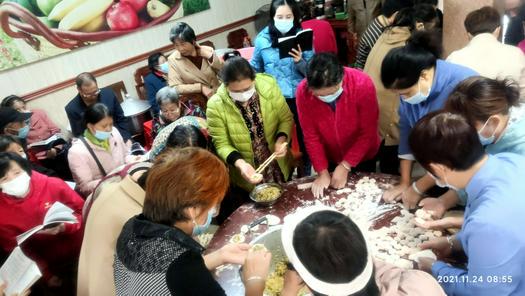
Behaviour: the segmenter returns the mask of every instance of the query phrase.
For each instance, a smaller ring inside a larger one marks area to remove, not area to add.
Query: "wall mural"
[[[172,21],[178,18],[209,9],[209,0],[83,0],[0,0],[0,71],[15,67],[50,57],[95,43],[152,27],[162,23]]]

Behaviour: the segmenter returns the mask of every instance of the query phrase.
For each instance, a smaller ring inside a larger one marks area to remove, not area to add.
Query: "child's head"
[[[10,135],[0,135],[0,152],[10,152],[15,153],[19,155],[24,158],[28,158],[25,152],[22,144],[18,138]]]

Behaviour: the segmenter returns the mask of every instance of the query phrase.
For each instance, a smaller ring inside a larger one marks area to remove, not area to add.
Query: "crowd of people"
[[[125,115],[113,90],[99,87],[92,73],[80,73],[75,80],[78,93],[65,107],[72,139],[41,110],[29,108],[22,98],[11,94],[0,103],[0,247],[3,260],[18,246],[17,236],[42,223],[49,209],[57,202],[69,207],[77,223],[53,223],[19,245],[25,254],[37,263],[43,277],[30,291],[38,295],[162,295],[226,295],[211,272],[223,264],[241,265],[245,295],[263,295],[272,255],[268,250],[252,251],[250,244],[228,244],[209,254],[194,238],[206,232],[213,220],[219,224],[240,205],[248,201],[248,193],[260,183],[285,183],[294,178],[316,174],[311,190],[314,197],[323,197],[329,188],[344,189],[350,174],[357,172],[379,172],[399,176],[399,184],[384,192],[383,202],[400,203],[408,209],[424,208],[435,218],[416,226],[431,229],[461,228],[458,233],[424,242],[418,248],[433,250],[438,259],[419,258],[412,269],[402,269],[373,258],[364,232],[352,219],[331,208],[322,206],[300,209],[285,219],[281,233],[284,251],[293,267],[286,271],[282,295],[296,295],[306,287],[313,295],[522,295],[525,291],[525,238],[520,231],[525,219],[525,171],[525,108],[522,103],[525,86],[525,53],[517,47],[517,23],[525,8],[512,8],[509,44],[500,43],[502,17],[495,8],[485,7],[471,11],[463,22],[470,40],[468,45],[443,59],[442,40],[443,14],[437,7],[437,1],[409,0],[349,1],[350,29],[358,42],[357,60],[354,66],[343,65],[332,50],[294,48],[285,59],[280,57],[278,38],[293,36],[307,27],[320,30],[314,19],[302,24],[300,0],[271,0],[269,24],[255,37],[253,57],[249,61],[233,52],[220,58],[211,47],[197,44],[197,37],[190,25],[178,21],[168,34],[175,49],[169,55],[158,52],[148,57],[149,74],[144,78],[145,94],[151,106],[153,143],[150,150],[138,153]],[[464,208],[462,217],[443,217],[448,209]],[[273,154],[276,160],[260,173],[256,170]],[[292,144],[296,139],[299,153],[292,153]],[[438,197],[430,197],[427,193],[438,188]],[[0,284],[0,295],[9,283]],[[425,173],[417,175],[416,166]]]

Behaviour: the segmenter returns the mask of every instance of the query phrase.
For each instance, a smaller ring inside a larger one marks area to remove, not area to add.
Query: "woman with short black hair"
[[[24,241],[22,248],[25,254],[36,262],[42,273],[46,284],[52,284],[61,281],[56,277],[67,271],[69,275],[71,270],[66,267],[76,264],[80,250],[82,239],[82,209],[84,202],[65,182],[57,178],[48,177],[32,170],[29,162],[18,154],[7,152],[0,152],[0,218],[0,246],[2,250],[8,253],[12,252],[14,248],[18,246],[17,236],[43,223],[45,217],[48,211],[56,202],[60,202],[71,209],[78,222],[74,224],[60,223],[40,231]]]
[[[441,37],[434,31],[416,31],[412,35],[405,46],[393,49],[386,55],[381,67],[381,81],[386,88],[400,96],[399,115],[399,126],[400,134],[398,154],[400,159],[400,171],[401,177],[400,184],[389,190],[382,196],[385,201],[397,201],[402,200],[405,205],[410,208],[415,207],[419,198],[419,188],[432,181],[429,177],[424,177],[411,184],[411,174],[414,157],[408,144],[408,136],[413,126],[424,116],[428,113],[443,108],[448,97],[456,85],[466,78],[477,75],[474,71],[468,68],[441,60]]]
[[[427,258],[420,258],[419,268],[433,274],[437,279],[449,277],[463,279],[462,281],[440,281],[447,295],[521,295],[525,294],[524,275],[522,264],[525,260],[525,240],[523,236],[523,226],[525,222],[525,202],[523,198],[525,173],[525,156],[509,153],[500,153],[496,155],[486,155],[477,131],[462,115],[441,111],[430,113],[422,118],[413,128],[409,137],[409,144],[415,158],[434,180],[438,186],[458,190],[465,189],[468,195],[465,213],[465,221],[460,232],[455,235],[435,239],[421,244],[420,249],[432,249],[439,259],[456,258],[468,258],[466,265],[459,261],[457,266]],[[483,280],[468,280],[474,278]]]
[[[152,111],[154,116],[158,115],[160,108],[156,101],[155,97],[157,92],[162,88],[166,86],[166,81],[168,74],[169,67],[168,65],[166,56],[162,52],[158,52],[151,54],[148,58],[148,68],[150,69],[150,73],[144,77],[144,86],[146,91],[146,95],[147,99],[151,106]]]
[[[195,147],[199,147],[204,149],[208,149],[208,143],[207,139],[201,131],[196,127],[192,125],[181,125],[174,128],[174,129],[170,134],[166,142],[166,148],[174,148]]]
[[[130,147],[127,146],[119,132],[113,125],[113,118],[108,108],[103,103],[97,103],[88,107],[84,115],[84,119],[87,127],[82,136],[74,140],[72,146],[69,151],[68,158],[71,171],[80,193],[87,197],[92,192],[103,177],[114,169],[128,162],[133,162],[136,158],[130,154]]]
[[[318,175],[312,186],[312,191],[317,198],[323,196],[323,191],[330,186],[337,189],[345,187],[348,175],[352,170],[375,172],[375,158],[380,142],[378,131],[378,105],[374,86],[372,80],[364,73],[347,67],[343,67],[335,55],[327,53],[315,54],[309,63],[307,77],[299,86],[297,92],[297,104],[300,122],[303,127],[305,143],[314,168]],[[331,177],[329,171],[334,171]]]
[[[196,43],[196,35],[192,28],[187,24],[183,22],[177,22],[171,30],[169,39],[175,45],[175,50],[168,59],[169,68],[168,79],[168,86],[175,87],[179,94],[188,96],[193,99],[195,104],[198,104],[205,109],[206,102],[216,91],[220,84],[217,76],[218,72],[222,69],[223,63],[217,56],[213,48],[206,46],[201,46]]]
[[[208,128],[218,155],[231,166],[230,173],[233,184],[249,192],[253,189],[254,185],[263,182],[285,182],[290,178],[292,170],[290,153],[288,153],[287,145],[291,138],[291,129],[293,125],[293,116],[285,101],[275,78],[265,74],[256,74],[247,60],[240,57],[232,57],[225,65],[221,73],[222,85],[208,103],[207,116]],[[272,162],[260,175],[255,173],[255,169],[266,161],[273,153],[277,153],[277,161]]]
[[[281,232],[281,238],[284,250],[288,259],[293,266],[295,271],[287,270],[282,295],[297,295],[303,286],[293,283],[304,283],[314,295],[342,295],[363,296],[396,295],[415,296],[424,295],[428,296],[445,295],[439,285],[431,276],[419,271],[402,269],[380,261],[374,260],[362,231],[349,217],[331,208],[324,206],[316,206],[302,209],[286,217]]]

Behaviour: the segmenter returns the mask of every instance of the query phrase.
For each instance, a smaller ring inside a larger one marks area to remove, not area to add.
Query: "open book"
[[[73,215],[74,211],[65,205],[59,202],[55,202],[49,209],[44,218],[43,224],[37,226],[29,230],[22,234],[17,236],[17,241],[20,246],[24,241],[37,232],[45,228],[50,228],[56,226],[61,223],[66,223],[73,224],[78,223],[77,218]]]
[[[306,29],[293,36],[279,38],[278,41],[279,53],[280,59],[291,57],[289,54],[293,48],[297,49],[300,44],[300,46],[302,51],[308,51],[313,49],[313,31],[310,29]]]
[[[32,143],[28,145],[27,144],[27,148],[31,148],[36,147],[42,148],[46,150],[49,150],[57,145],[66,144],[67,142],[63,135],[62,135],[58,133],[53,135],[47,139],[42,141]]]
[[[20,294],[31,287],[42,275],[36,263],[25,255],[19,247],[16,247],[12,252],[0,269],[0,284],[7,282],[7,288],[5,291],[5,295],[11,295]]]

